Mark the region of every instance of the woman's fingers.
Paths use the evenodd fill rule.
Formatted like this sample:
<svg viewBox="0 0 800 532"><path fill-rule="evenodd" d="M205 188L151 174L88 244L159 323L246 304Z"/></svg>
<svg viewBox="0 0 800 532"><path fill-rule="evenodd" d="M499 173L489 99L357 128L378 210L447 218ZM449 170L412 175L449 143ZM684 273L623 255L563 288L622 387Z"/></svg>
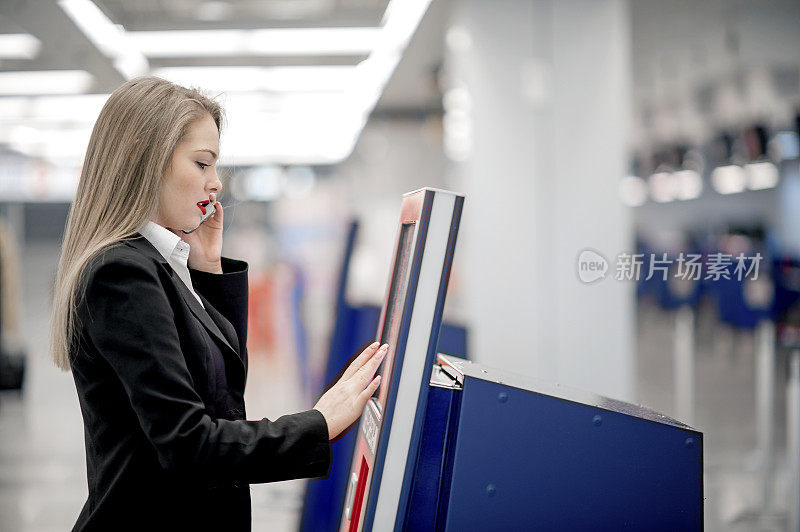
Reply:
<svg viewBox="0 0 800 532"><path fill-rule="evenodd" d="M358 373L360 376L362 382L362 386L365 386L374 375L386 355L388 351L388 345L384 344L370 360L359 369Z"/></svg>
<svg viewBox="0 0 800 532"><path fill-rule="evenodd" d="M351 363L342 376L342 380L347 380L355 374L378 350L380 343L375 341L374 343L365 348L359 356Z"/></svg>
<svg viewBox="0 0 800 532"><path fill-rule="evenodd" d="M224 210L222 204L218 201L217 201L215 197L214 204L216 211L214 215L212 217L216 220L217 220L221 223L223 222Z"/></svg>
<svg viewBox="0 0 800 532"><path fill-rule="evenodd" d="M381 380L381 376L379 375L374 377L368 386L359 394L358 399L362 410L367 401L374 393L377 389L380 384Z"/></svg>

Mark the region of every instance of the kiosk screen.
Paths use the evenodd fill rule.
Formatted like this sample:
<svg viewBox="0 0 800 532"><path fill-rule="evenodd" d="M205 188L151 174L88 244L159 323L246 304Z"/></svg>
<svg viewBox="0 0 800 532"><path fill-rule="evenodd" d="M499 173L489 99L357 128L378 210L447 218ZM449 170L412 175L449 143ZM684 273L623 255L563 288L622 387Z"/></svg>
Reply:
<svg viewBox="0 0 800 532"><path fill-rule="evenodd" d="M381 385L372 396L379 399L379 405L382 411L385 395L385 391L390 375L396 349L397 336L407 290L408 280L408 267L410 260L415 223L406 223L401 225L398 245L387 302L386 310L382 326L380 343L389 343L389 351L376 374L383 375Z"/></svg>

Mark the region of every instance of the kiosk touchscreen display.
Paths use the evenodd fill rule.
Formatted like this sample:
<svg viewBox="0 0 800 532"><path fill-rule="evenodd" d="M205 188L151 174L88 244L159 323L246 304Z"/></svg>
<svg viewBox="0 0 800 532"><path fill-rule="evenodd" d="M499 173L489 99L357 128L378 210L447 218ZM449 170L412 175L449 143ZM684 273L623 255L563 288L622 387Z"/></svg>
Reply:
<svg viewBox="0 0 800 532"><path fill-rule="evenodd" d="M415 223L405 223L401 225L399 239L383 323L382 322L380 342L389 344L389 350L386 357L377 371L376 375L382 375L382 381L380 386L372 396L378 400L378 405L382 412L385 401L387 387L390 380L391 372L396 350L397 338L403 311L403 305L406 299L408 283L408 268L410 261Z"/></svg>

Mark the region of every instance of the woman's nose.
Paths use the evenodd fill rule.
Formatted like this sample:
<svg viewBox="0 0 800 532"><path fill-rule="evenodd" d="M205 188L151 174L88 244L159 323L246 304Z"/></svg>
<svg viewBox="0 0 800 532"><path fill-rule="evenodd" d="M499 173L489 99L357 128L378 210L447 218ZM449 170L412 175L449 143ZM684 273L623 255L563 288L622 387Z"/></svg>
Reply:
<svg viewBox="0 0 800 532"><path fill-rule="evenodd" d="M214 193L218 194L222 188L222 184L219 178L219 176L215 168L213 180L209 181L206 187L209 193Z"/></svg>

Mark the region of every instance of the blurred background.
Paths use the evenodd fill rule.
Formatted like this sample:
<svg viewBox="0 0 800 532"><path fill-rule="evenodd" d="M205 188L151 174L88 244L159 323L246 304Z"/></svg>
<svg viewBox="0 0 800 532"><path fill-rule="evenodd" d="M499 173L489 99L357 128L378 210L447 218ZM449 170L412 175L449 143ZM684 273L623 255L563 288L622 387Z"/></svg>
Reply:
<svg viewBox="0 0 800 532"><path fill-rule="evenodd" d="M466 349L472 360L651 407L705 432L705 525L708 530L785 530L799 501L791 498L797 466L800 389L800 183L798 134L800 101L800 3L796 0L240 0L0 0L0 404L0 530L41 532L71 529L87 495L82 421L72 378L56 369L47 350L51 292L64 226L91 128L108 95L124 81L147 73L203 89L227 109L219 164L224 172L225 254L250 262L249 378L246 399L251 420L310 408L321 388L342 307L379 307L385 295L402 194L425 185L463 192L466 200L445 310L445 320L466 331ZM305 481L253 486L253 530L296 530L302 513ZM582 269L585 256L604 266L599 277L587 280Z"/></svg>

